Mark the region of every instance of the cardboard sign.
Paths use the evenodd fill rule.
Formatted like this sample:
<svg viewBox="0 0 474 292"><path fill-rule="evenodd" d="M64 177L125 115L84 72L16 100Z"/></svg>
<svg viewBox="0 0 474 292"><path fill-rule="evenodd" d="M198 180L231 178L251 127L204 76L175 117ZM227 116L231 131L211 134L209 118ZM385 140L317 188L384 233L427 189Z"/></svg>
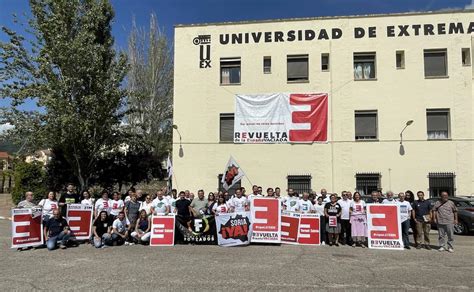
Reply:
<svg viewBox="0 0 474 292"><path fill-rule="evenodd" d="M298 233L298 244L303 245L320 245L320 216L317 214L303 214L300 218Z"/></svg>
<svg viewBox="0 0 474 292"><path fill-rule="evenodd" d="M78 204L67 204L67 211L66 218L68 222L70 228L74 236L78 240L88 240L92 233L93 206L84 205Z"/></svg>
<svg viewBox="0 0 474 292"><path fill-rule="evenodd" d="M300 218L301 214L293 212L283 212L281 216L281 241L282 243L291 244L297 244L298 242L298 237Z"/></svg>
<svg viewBox="0 0 474 292"><path fill-rule="evenodd" d="M250 235L252 232L252 225L250 222L250 212L242 212L238 213L222 213L215 217L217 233L218 245L223 246L235 246L248 245L250 242Z"/></svg>
<svg viewBox="0 0 474 292"><path fill-rule="evenodd" d="M18 248L36 246L42 245L44 243L42 218L41 213L41 209L22 208L20 209L12 209L12 248Z"/></svg>
<svg viewBox="0 0 474 292"><path fill-rule="evenodd" d="M175 214L169 215L153 215L152 220L151 232L150 241L150 246L174 246L175 230Z"/></svg>
<svg viewBox="0 0 474 292"><path fill-rule="evenodd" d="M279 200L275 198L267 198L253 197L251 200L251 222L253 225L253 230L251 240L252 243L281 243L281 213L281 208Z"/></svg>
<svg viewBox="0 0 474 292"><path fill-rule="evenodd" d="M337 227L337 216L329 216L328 223L329 227Z"/></svg>
<svg viewBox="0 0 474 292"><path fill-rule="evenodd" d="M378 249L388 249L403 250L403 246L401 229L400 218L400 209L398 205L392 204L385 205L377 204L368 204L367 207L368 240L369 248Z"/></svg>

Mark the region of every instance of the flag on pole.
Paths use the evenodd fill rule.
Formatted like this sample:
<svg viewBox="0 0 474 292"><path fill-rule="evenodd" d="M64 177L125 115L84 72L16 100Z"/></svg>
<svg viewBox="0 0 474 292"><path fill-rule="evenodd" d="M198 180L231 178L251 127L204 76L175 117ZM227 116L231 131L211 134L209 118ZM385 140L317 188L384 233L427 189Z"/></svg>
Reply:
<svg viewBox="0 0 474 292"><path fill-rule="evenodd" d="M232 156L231 156L228 162L224 171L224 174L221 181L224 189L226 190L230 189L233 185L242 179L245 175L243 171L237 163Z"/></svg>
<svg viewBox="0 0 474 292"><path fill-rule="evenodd" d="M168 155L167 161L167 165L168 179L170 179L173 174L173 168L172 163L169 156Z"/></svg>

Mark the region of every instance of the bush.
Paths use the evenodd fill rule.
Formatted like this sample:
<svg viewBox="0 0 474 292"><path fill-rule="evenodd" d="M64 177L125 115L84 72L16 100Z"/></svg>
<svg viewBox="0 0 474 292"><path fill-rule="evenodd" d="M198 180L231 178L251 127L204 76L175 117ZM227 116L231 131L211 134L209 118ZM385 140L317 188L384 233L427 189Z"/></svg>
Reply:
<svg viewBox="0 0 474 292"><path fill-rule="evenodd" d="M24 200L24 194L28 191L33 191L35 203L43 198L47 192L46 181L46 175L45 171L40 163L36 162L30 163L20 161L15 164L15 168L13 174L15 183L12 192L12 201L16 204L22 200Z"/></svg>

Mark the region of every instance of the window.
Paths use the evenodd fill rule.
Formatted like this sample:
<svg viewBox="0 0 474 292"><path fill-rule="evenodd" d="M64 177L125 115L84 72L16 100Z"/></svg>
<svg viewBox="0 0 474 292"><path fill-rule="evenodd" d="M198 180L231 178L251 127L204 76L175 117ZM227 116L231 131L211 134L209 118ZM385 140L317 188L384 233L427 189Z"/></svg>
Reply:
<svg viewBox="0 0 474 292"><path fill-rule="evenodd" d="M378 136L377 135L377 111L355 111L355 140L376 140Z"/></svg>
<svg viewBox="0 0 474 292"><path fill-rule="evenodd" d="M288 189L292 188L296 193L301 194L304 192L310 192L311 190L311 179L312 179L311 175L307 174L305 175L288 175L287 177L288 185Z"/></svg>
<svg viewBox="0 0 474 292"><path fill-rule="evenodd" d="M220 114L220 142L233 142L234 126L234 114L232 113L222 113L224 114Z"/></svg>
<svg viewBox="0 0 474 292"><path fill-rule="evenodd" d="M471 65L471 61L470 50L469 48L462 48L462 65L466 66L470 66Z"/></svg>
<svg viewBox="0 0 474 292"><path fill-rule="evenodd" d="M447 70L447 49L442 49L440 50L424 50L424 65L425 77L448 77Z"/></svg>
<svg viewBox="0 0 474 292"><path fill-rule="evenodd" d="M287 81L290 82L304 82L309 80L308 73L308 55L290 55L292 56L287 56Z"/></svg>
<svg viewBox="0 0 474 292"><path fill-rule="evenodd" d="M445 173L439 172L428 173L429 183L429 187L430 197L439 197L442 191L447 191L449 196L455 196L455 174L448 172Z"/></svg>
<svg viewBox="0 0 474 292"><path fill-rule="evenodd" d="M240 84L241 80L241 62L240 58L221 58L220 61L220 81L222 85L233 84Z"/></svg>
<svg viewBox="0 0 474 292"><path fill-rule="evenodd" d="M449 139L449 109L427 109L427 132L428 140Z"/></svg>
<svg viewBox="0 0 474 292"><path fill-rule="evenodd" d="M263 73L266 74L270 74L271 72L271 57L264 57L263 60Z"/></svg>
<svg viewBox="0 0 474 292"><path fill-rule="evenodd" d="M380 173L357 173L355 177L356 177L356 190L362 194L360 195L370 195L372 191L376 191L381 190L380 183L380 179L381 177Z"/></svg>
<svg viewBox="0 0 474 292"><path fill-rule="evenodd" d="M361 80L376 79L376 55L375 51L370 53L354 53L354 80Z"/></svg>
<svg viewBox="0 0 474 292"><path fill-rule="evenodd" d="M235 194L235 190L236 190L241 187L241 181L239 181L232 186L232 187L227 190L231 196ZM225 189L223 188L222 179L223 174L219 174L218 177L218 190L224 192L225 192ZM216 199L217 201L217 198Z"/></svg>
<svg viewBox="0 0 474 292"><path fill-rule="evenodd" d="M328 53L324 53L322 54L321 55L321 70L324 71L329 71L329 55Z"/></svg>
<svg viewBox="0 0 474 292"><path fill-rule="evenodd" d="M405 67L405 56L404 51L396 51L396 68L399 69L404 69Z"/></svg>

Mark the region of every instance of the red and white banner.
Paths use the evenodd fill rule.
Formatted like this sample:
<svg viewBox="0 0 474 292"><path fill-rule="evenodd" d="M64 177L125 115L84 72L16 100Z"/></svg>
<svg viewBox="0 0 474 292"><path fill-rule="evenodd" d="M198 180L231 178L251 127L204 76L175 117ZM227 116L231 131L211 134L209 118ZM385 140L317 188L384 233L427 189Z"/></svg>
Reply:
<svg viewBox="0 0 474 292"><path fill-rule="evenodd" d="M251 239L252 243L281 243L281 208L280 201L275 198L265 198L253 197L251 200L251 206L250 210L251 214L251 222L253 225L253 229Z"/></svg>
<svg viewBox="0 0 474 292"><path fill-rule="evenodd" d="M175 215L153 215L152 220L151 232L150 241L150 246L174 246L175 230Z"/></svg>
<svg viewBox="0 0 474 292"><path fill-rule="evenodd" d="M78 240L88 240L92 234L92 230L93 206L84 205L78 204L67 204L67 211L66 218L68 222L70 228L74 236Z"/></svg>
<svg viewBox="0 0 474 292"><path fill-rule="evenodd" d="M292 212L285 212L281 217L281 242L288 244L311 245L320 245L320 219L319 215L315 214L303 214Z"/></svg>
<svg viewBox="0 0 474 292"><path fill-rule="evenodd" d="M236 101L234 121L234 143L302 143L323 142L327 142L328 98L328 94L324 93L312 94L300 94L277 93L273 94L249 95L236 95Z"/></svg>
<svg viewBox="0 0 474 292"><path fill-rule="evenodd" d="M12 209L12 243L11 247L16 248L36 246L42 245L44 243L43 230L42 218L41 213L41 209L22 208L20 209Z"/></svg>
<svg viewBox="0 0 474 292"><path fill-rule="evenodd" d="M392 249L403 250L402 236L400 218L400 209L398 205L392 204L388 205L374 204L368 204L367 207L368 240L369 248L378 249Z"/></svg>

